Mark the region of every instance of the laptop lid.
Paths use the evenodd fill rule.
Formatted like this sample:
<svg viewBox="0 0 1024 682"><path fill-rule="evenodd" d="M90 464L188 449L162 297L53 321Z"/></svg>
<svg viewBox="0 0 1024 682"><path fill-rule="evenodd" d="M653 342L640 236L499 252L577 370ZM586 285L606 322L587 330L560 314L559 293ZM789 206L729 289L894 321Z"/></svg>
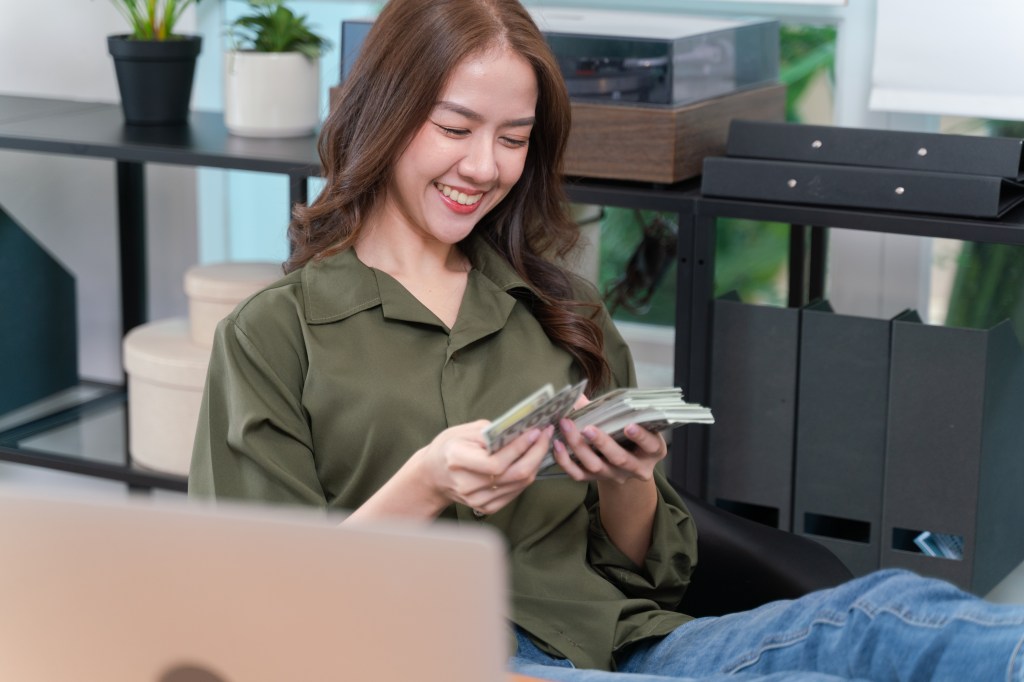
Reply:
<svg viewBox="0 0 1024 682"><path fill-rule="evenodd" d="M437 682L504 682L508 645L504 548L498 536L481 528L393 523L336 525L336 519L290 511L219 506L215 508L141 500L116 501L31 495L0 489L0 679L25 681L100 680L107 682L249 682L295 680L353 680Z"/></svg>

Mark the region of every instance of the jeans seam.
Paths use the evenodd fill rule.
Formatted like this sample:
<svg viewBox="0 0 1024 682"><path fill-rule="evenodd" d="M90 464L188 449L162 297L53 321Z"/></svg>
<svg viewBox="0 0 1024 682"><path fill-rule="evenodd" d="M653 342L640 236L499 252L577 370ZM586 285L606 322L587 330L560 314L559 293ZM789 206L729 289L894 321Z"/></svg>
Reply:
<svg viewBox="0 0 1024 682"><path fill-rule="evenodd" d="M1024 651L1024 636L1018 642L1011 656L1007 674L1007 682L1021 682L1024 678Z"/></svg>
<svg viewBox="0 0 1024 682"><path fill-rule="evenodd" d="M860 601L853 604L850 610L858 610L863 612L872 619L881 614L889 614L910 625L934 628L944 627L951 622L965 622L987 627L993 626L998 627L1024 624L1024 619L1018 618L992 619L984 619L969 615L955 615L951 617L922 618L912 616L907 609L894 606L877 607L869 602Z"/></svg>
<svg viewBox="0 0 1024 682"><path fill-rule="evenodd" d="M739 659L733 666L724 668L723 672L733 674L753 665L767 652L791 646L808 637L814 627L818 625L843 626L846 621L844 614L831 614L814 619L805 628L773 637L765 639L757 650ZM904 611L888 607L878 608L866 602L856 602L851 607L851 611L856 610L862 612L871 620L882 614L887 614L913 626L933 628L943 627L952 621L961 621L983 626L1000 626L1021 624L1022 620L1018 618L995 621L978 619L973 617L959 616L937 620L922 620L909 618ZM1007 682L1024 682L1024 636L1018 642L1012 653L1007 670Z"/></svg>
<svg viewBox="0 0 1024 682"><path fill-rule="evenodd" d="M831 617L822 616L813 620L803 629L780 636L765 639L756 651L741 659L734 665L723 670L732 675L756 663L764 653L768 651L787 647L807 638L816 625L826 625L840 627L845 623L845 618L837 614Z"/></svg>

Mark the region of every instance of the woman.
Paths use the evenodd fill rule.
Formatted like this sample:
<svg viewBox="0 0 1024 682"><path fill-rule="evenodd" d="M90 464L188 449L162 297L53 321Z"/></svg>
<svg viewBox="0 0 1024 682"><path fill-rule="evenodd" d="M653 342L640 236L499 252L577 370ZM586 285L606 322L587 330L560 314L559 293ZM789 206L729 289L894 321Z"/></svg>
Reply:
<svg viewBox="0 0 1024 682"><path fill-rule="evenodd" d="M667 453L662 437L633 426L628 450L601 432L561 421L558 441L551 427L526 433L491 455L481 433L491 419L543 384L559 386L587 379L591 396L635 381L631 357L593 289L556 264L571 253L577 232L565 214L560 169L569 127L569 106L558 68L538 30L516 0L391 0L380 14L319 140L327 187L309 207L298 209L289 231L293 249L284 278L243 303L218 329L192 463L189 494L349 509L348 521L386 517L440 518L493 525L510 545L512 616L517 646L511 669L551 679L666 679L734 674L808 679L893 673L892 679L909 679L925 669L952 680L967 664L972 672L1024 666L1014 648L1024 637L1024 610L998 611L958 593L954 604L934 607L934 595L951 587L905 574L880 573L815 597L724 618L694 620L675 612L695 560L695 529L683 503L654 467ZM969 638L954 627L908 633L872 617L862 626L855 620L880 593L882 612L890 608L888 594L909 589L922 592L914 603L933 621L966 609L974 621L1002 618L1009 624ZM567 477L535 481L536 469L550 447ZM907 656L942 644L954 632L954 656Z"/></svg>

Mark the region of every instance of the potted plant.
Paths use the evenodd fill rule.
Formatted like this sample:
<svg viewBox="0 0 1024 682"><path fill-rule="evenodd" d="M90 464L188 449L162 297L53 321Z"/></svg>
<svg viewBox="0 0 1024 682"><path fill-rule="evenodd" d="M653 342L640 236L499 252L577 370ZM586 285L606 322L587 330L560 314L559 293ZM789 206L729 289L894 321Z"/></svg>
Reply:
<svg viewBox="0 0 1024 682"><path fill-rule="evenodd" d="M319 56L330 46L330 42L312 31L305 15L296 15L286 5L284 0L247 0L250 12L236 19L228 28L232 46L225 59L225 125L235 135L258 137L290 137L312 134L320 120L319 97Z"/></svg>
<svg viewBox="0 0 1024 682"><path fill-rule="evenodd" d="M136 125L164 125L185 124L187 120L196 60L201 48L201 36L183 35L174 32L175 25L185 10L200 0L110 0L128 22L132 33L108 36L108 49L113 58L126 123Z"/></svg>

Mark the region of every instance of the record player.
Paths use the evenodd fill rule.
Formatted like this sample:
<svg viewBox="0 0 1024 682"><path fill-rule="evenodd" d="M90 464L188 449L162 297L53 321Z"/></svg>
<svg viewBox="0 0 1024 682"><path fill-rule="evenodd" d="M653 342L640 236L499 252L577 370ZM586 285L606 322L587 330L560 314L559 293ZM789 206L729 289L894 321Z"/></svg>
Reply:
<svg viewBox="0 0 1024 682"><path fill-rule="evenodd" d="M571 97L575 100L677 106L741 90L776 83L779 70L779 21L758 18L730 18L658 13L547 7L530 10L556 56Z"/></svg>

